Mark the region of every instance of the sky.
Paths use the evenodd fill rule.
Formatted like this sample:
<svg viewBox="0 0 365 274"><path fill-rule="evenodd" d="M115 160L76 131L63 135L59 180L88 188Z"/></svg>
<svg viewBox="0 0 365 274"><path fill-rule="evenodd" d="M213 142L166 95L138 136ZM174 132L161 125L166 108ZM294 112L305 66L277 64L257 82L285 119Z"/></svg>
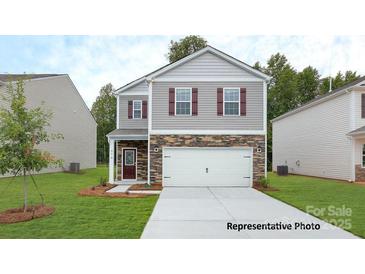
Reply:
<svg viewBox="0 0 365 274"><path fill-rule="evenodd" d="M178 40L184 36L0 36L0 73L68 73L90 109L97 96L98 96L100 88L107 83L111 83L117 88L146 74L168 63L166 56L170 40ZM285 54L292 66L299 71L310 65L318 69L322 76L334 75L338 71L354 70L365 76L365 36L206 36L202 35L210 45L222 51L251 65L258 61L264 65L271 55L278 52Z"/></svg>

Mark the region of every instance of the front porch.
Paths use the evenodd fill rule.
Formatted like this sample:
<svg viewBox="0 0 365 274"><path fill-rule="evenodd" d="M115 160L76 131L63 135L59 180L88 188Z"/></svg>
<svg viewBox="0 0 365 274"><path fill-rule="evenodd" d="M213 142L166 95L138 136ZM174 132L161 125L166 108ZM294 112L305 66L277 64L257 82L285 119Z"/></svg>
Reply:
<svg viewBox="0 0 365 274"><path fill-rule="evenodd" d="M356 182L365 182L365 126L359 128L348 133L347 135L351 137L353 146L353 154L354 164L353 169L354 167L353 175L355 183Z"/></svg>
<svg viewBox="0 0 365 274"><path fill-rule="evenodd" d="M109 183L124 185L140 184L144 184L148 182L148 136L147 129L116 129L107 135L109 143Z"/></svg>

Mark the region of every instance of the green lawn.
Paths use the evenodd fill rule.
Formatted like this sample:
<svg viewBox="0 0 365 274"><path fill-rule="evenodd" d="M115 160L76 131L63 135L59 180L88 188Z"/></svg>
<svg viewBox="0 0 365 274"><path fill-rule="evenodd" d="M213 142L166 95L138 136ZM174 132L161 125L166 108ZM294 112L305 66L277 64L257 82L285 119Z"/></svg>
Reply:
<svg viewBox="0 0 365 274"><path fill-rule="evenodd" d="M85 174L79 175L60 173L54 173L38 175L36 177L39 187L45 195L46 200L46 204L54 206L56 210L51 216L26 222L13 224L0 224L0 238L139 238L157 200L158 196L153 196L145 198L115 198L93 197L83 197L76 195L80 189L94 185L98 183L100 176L107 177L107 167L99 167L95 169L85 170ZM19 177L10 185L8 191L2 193L10 179L0 179L0 211L10 208L22 207L22 182ZM40 199L32 185L30 188L30 201L34 204L39 203Z"/></svg>
<svg viewBox="0 0 365 274"><path fill-rule="evenodd" d="M269 181L271 186L279 189L279 191L275 191L265 192L269 195L294 206L306 212L307 206L312 206L318 208L325 208L324 213L316 216L325 220L334 220L332 223L340 226L346 220L351 223L351 228L347 230L365 239L365 186L332 180L320 179L310 177L290 175L286 177L280 177L273 173L269 173ZM338 212L340 215L334 215L334 208L340 208L343 206L351 209L351 216L341 215L343 212Z"/></svg>

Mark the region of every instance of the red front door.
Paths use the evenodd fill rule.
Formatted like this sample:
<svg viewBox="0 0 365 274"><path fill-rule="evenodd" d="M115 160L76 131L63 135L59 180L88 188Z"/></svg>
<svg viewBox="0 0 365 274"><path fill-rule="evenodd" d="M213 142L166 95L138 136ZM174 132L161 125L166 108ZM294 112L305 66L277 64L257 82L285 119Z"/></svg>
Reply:
<svg viewBox="0 0 365 274"><path fill-rule="evenodd" d="M123 161L122 159L123 167L123 179L136 179L136 149L124 149L123 152Z"/></svg>

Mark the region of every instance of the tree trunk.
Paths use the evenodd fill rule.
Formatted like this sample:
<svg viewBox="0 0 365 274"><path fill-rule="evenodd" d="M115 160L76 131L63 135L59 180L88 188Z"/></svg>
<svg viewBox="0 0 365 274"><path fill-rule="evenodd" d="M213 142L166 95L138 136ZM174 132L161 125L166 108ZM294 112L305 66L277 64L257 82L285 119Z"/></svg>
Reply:
<svg viewBox="0 0 365 274"><path fill-rule="evenodd" d="M23 182L24 198L24 212L28 211L27 210L28 202L28 184L26 176L26 172L24 169L23 174Z"/></svg>

